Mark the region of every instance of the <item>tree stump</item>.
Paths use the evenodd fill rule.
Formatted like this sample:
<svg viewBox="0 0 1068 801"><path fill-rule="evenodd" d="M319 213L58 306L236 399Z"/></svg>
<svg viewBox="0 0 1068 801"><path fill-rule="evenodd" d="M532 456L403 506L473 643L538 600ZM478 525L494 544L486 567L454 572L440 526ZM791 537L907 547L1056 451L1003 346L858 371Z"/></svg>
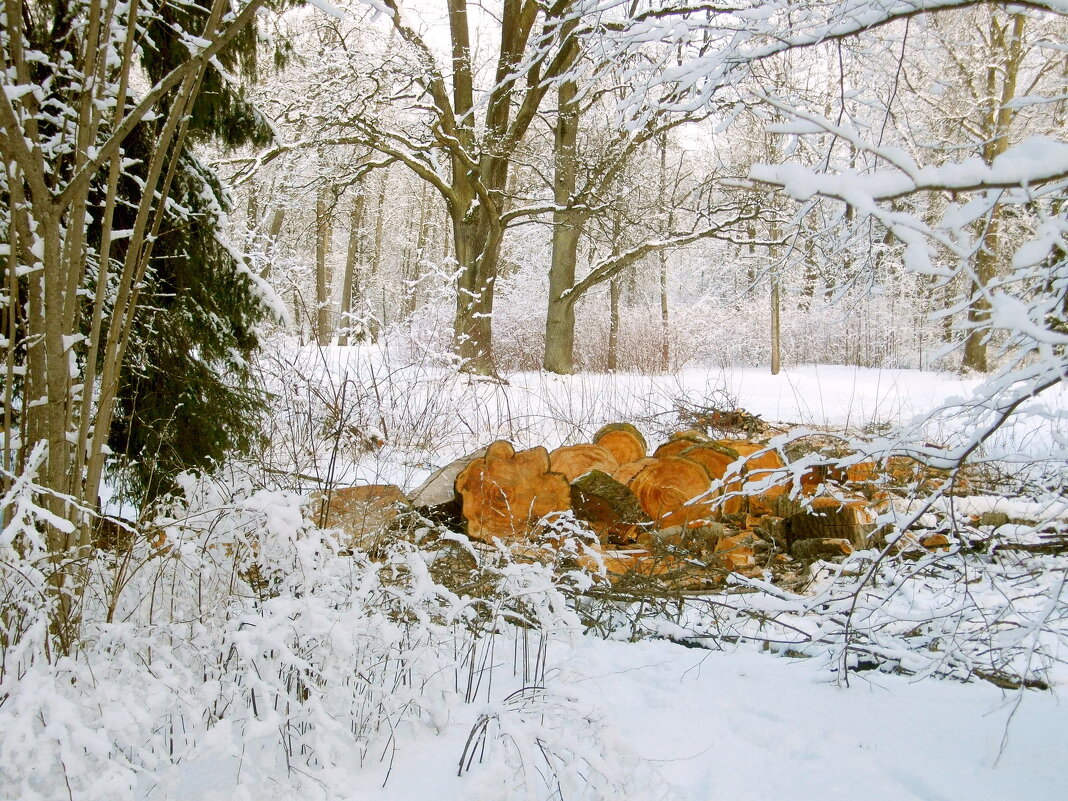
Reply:
<svg viewBox="0 0 1068 801"><path fill-rule="evenodd" d="M484 457L473 460L457 477L455 487L462 499L463 516L467 523L468 536L491 543L494 538L510 541L526 539L533 531L539 520L552 513L570 509L570 485L564 476L550 471L549 453L541 446L518 452L507 441L497 441L489 446Z"/></svg>
<svg viewBox="0 0 1068 801"><path fill-rule="evenodd" d="M629 486L637 497L644 511L662 528L678 525L690 525L698 521L714 519L713 502L709 499L688 503L694 499L707 493L711 486L711 479L704 467L696 462L676 457L662 457L644 469L631 479Z"/></svg>
<svg viewBox="0 0 1068 801"><path fill-rule="evenodd" d="M645 438L636 427L628 423L612 423L604 426L593 436L593 443L610 451L616 459L619 466L645 458L647 454L647 444Z"/></svg>
<svg viewBox="0 0 1068 801"><path fill-rule="evenodd" d="M549 453L550 471L562 474L570 482L593 470L598 470L610 475L620 464L611 451L598 445L580 444L581 445L563 446Z"/></svg>
<svg viewBox="0 0 1068 801"><path fill-rule="evenodd" d="M571 504L576 517L588 523L604 545L628 545L636 542L641 534L652 527L652 522L631 490L601 470L594 470L576 479L571 486Z"/></svg>

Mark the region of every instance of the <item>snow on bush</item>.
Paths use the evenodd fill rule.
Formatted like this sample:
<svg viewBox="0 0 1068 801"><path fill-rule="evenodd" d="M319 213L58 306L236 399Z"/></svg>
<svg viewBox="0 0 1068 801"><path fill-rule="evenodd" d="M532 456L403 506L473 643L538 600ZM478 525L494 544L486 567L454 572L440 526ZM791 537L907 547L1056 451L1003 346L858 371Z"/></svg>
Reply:
<svg viewBox="0 0 1068 801"><path fill-rule="evenodd" d="M83 586L76 589L82 634L69 656L51 653L41 549L32 542L33 488L29 477L3 500L11 521L0 542L3 634L0 693L0 784L6 796L28 800L67 797L88 800L192 795L207 798L339 797L360 765L386 759L417 731L443 731L463 701L495 703L529 678L544 692L549 640L576 631L579 623L564 594L575 574L559 579L549 568L500 558L481 565L491 584L481 599L457 595L431 578L432 556L401 541L382 560L340 555L334 535L309 524L296 493L254 488L237 480L185 479L185 498L158 512L150 537L137 537L128 553L98 552L85 561ZM558 724L575 734L568 753L610 775L623 769L599 741L583 733L589 725L585 710L570 712L559 699L553 708ZM571 793L579 774L557 769L556 785ZM482 786L494 786L495 767L475 768ZM532 760L543 737L531 731L534 752L520 757ZM509 671L499 655L517 654Z"/></svg>

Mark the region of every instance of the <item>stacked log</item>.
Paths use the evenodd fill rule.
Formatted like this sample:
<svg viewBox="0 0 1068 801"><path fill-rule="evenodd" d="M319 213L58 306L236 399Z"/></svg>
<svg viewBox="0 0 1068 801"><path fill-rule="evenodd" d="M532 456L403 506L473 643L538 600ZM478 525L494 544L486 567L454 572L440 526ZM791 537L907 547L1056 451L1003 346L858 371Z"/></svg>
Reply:
<svg viewBox="0 0 1068 801"><path fill-rule="evenodd" d="M711 486L711 478L703 465L688 459L663 455L647 466L631 479L628 485L637 498L643 510L662 528L678 525L689 525L714 518L714 505L709 498L700 499L707 494Z"/></svg>
<svg viewBox="0 0 1068 801"><path fill-rule="evenodd" d="M644 437L634 425L627 423L614 423L603 426L592 438L593 443L606 449L612 453L619 465L635 462L646 457L647 453L647 444Z"/></svg>
<svg viewBox="0 0 1068 801"><path fill-rule="evenodd" d="M581 444L557 448L549 454L550 468L553 472L561 473L570 482L591 471L596 470L610 474L619 467L619 462L613 452L599 445L593 444Z"/></svg>
<svg viewBox="0 0 1068 801"><path fill-rule="evenodd" d="M757 577L768 568L842 556L869 544L885 494L881 488L890 478L873 462L859 462L843 470L830 461L810 464L797 480L776 448L744 440L714 440L696 430L674 434L649 456L646 440L634 426L623 423L602 427L589 443L564 446L549 452L542 446L520 451L503 439L440 470L412 495L415 508L425 517L487 544L499 540L520 546L519 554L539 554L547 548L537 535L544 520L570 515L601 543L589 551L587 561L606 564L610 574L633 573L665 579L703 569L721 577L729 570ZM398 489L377 494L367 487L338 492L329 512L337 521L362 532L376 525L388 526L404 506ZM347 511L359 495L359 511ZM347 520L358 513L367 520Z"/></svg>
<svg viewBox="0 0 1068 801"><path fill-rule="evenodd" d="M491 543L496 537L506 542L528 539L545 516L570 510L570 485L563 475L551 471L548 451L543 446L517 452L507 441L497 441L489 446L484 457L475 459L456 476L455 489L462 499L463 516L467 523L467 534L475 539Z"/></svg>

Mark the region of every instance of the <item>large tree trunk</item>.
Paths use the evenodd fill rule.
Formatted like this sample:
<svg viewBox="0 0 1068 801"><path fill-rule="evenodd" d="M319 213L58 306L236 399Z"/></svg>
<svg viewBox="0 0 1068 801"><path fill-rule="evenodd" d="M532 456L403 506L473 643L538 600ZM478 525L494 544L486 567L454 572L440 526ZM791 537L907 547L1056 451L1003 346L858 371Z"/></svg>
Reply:
<svg viewBox="0 0 1068 801"><path fill-rule="evenodd" d="M1015 111L1010 104L1015 97L1020 68L1023 58L1022 40L1025 24L1025 14L1017 13L1012 15L1012 29L1006 38L1007 31L998 21L997 10L992 10L990 33L992 45L1002 51L1005 61L1001 64L990 64L987 71L986 87L990 105L982 123L986 139L983 151L983 159L988 166L1009 147L1008 135ZM962 368L984 372L988 372L987 340L989 332L990 303L986 288L996 276L999 257L1000 231L1000 205L994 207L985 224L976 258L968 311L968 329L962 361Z"/></svg>
<svg viewBox="0 0 1068 801"><path fill-rule="evenodd" d="M492 323L494 290L502 233L497 220L491 219L481 205L463 219L453 219L454 245L459 268L454 331L455 347L463 371L478 375L496 376L496 371L492 347Z"/></svg>
<svg viewBox="0 0 1068 801"><path fill-rule="evenodd" d="M330 295L330 279L327 266L327 255L329 250L330 228L330 206L327 196L327 189L325 185L318 191L316 209L316 340L321 345L329 344L333 333L331 324Z"/></svg>
<svg viewBox="0 0 1068 801"><path fill-rule="evenodd" d="M359 296L359 263L361 255L362 230L364 203L364 194L362 186L358 185L356 198L354 198L350 221L350 227L342 289L340 309L340 326L339 345L348 346L352 322L353 298Z"/></svg>
<svg viewBox="0 0 1068 801"><path fill-rule="evenodd" d="M577 144L579 116L575 99L577 88L575 82L567 81L558 90L559 111L555 134L555 169L552 256L549 274L549 297L546 322L543 368L548 371L563 374L572 374L575 333L574 302L563 295L574 286L579 238L582 231L582 216L570 208L575 190L577 173Z"/></svg>

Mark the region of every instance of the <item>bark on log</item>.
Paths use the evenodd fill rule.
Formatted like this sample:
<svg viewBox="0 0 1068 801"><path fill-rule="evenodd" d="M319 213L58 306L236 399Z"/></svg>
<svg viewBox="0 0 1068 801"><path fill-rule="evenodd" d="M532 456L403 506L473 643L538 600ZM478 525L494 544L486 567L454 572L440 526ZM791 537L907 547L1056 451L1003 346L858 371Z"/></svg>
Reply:
<svg viewBox="0 0 1068 801"><path fill-rule="evenodd" d="M834 560L851 554L853 550L849 540L844 538L814 538L795 541L790 550L794 557L805 562L810 562L819 559Z"/></svg>
<svg viewBox="0 0 1068 801"><path fill-rule="evenodd" d="M827 497L813 499L809 507L798 513L789 516L786 521L786 536L792 552L795 542L806 539L844 539L860 548L866 547L868 536L874 531L877 515L864 498L850 498L843 501Z"/></svg>
<svg viewBox="0 0 1068 801"><path fill-rule="evenodd" d="M462 498L463 510L469 536L488 542L496 538L509 541L525 539L532 533L540 519L554 512L561 512L570 509L570 487L564 475L550 471L549 455L545 448L537 447L518 452L507 441L496 441L488 447L485 457L473 460L457 477L455 487Z"/></svg>
<svg viewBox="0 0 1068 801"><path fill-rule="evenodd" d="M564 446L556 449L549 454L551 472L561 473L570 482L593 470L598 470L610 474L619 467L619 462L611 451L598 445L580 444L581 445Z"/></svg>
<svg viewBox="0 0 1068 801"><path fill-rule="evenodd" d="M619 466L645 458L647 454L647 444L645 438L636 427L628 423L611 423L602 427L593 437L593 443L610 451L615 457Z"/></svg>
<svg viewBox="0 0 1068 801"><path fill-rule="evenodd" d="M413 491L410 498L413 507L418 510L422 515L455 531L462 531L464 523L462 511L462 500L456 491L455 485L458 474L473 461L486 455L487 449L483 448L452 462L432 473L420 487Z"/></svg>
<svg viewBox="0 0 1068 801"><path fill-rule="evenodd" d="M640 535L652 527L652 522L639 503L633 492L627 487L600 470L594 470L578 478L571 484L571 504L576 517L588 523L604 545L628 545L637 541Z"/></svg>

